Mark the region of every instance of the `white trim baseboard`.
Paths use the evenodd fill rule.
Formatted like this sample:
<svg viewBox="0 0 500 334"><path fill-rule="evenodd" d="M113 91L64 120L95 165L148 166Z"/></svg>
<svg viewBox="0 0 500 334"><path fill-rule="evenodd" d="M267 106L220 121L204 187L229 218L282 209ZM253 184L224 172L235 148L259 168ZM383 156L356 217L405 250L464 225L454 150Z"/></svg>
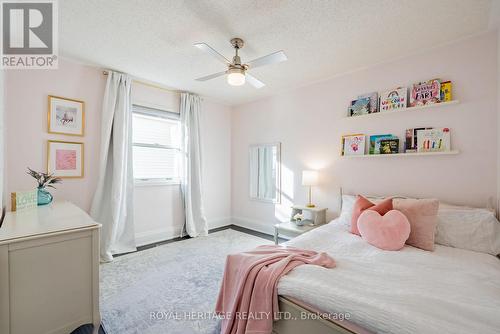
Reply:
<svg viewBox="0 0 500 334"><path fill-rule="evenodd" d="M146 245L179 237L181 233L182 226L178 226L180 227L162 229L158 229L136 233L135 238L137 248L138 247Z"/></svg>
<svg viewBox="0 0 500 334"><path fill-rule="evenodd" d="M231 217L225 217L221 218L211 219L207 221L208 226L209 230L211 229L223 227L228 226L232 224L232 220Z"/></svg>
<svg viewBox="0 0 500 334"><path fill-rule="evenodd" d="M182 225L180 225L173 228L158 229L136 233L135 238L137 248L138 247L171 239L179 237L181 233ZM207 221L208 227L210 229L218 228L226 226L231 225L231 217L225 217L223 218L211 219Z"/></svg>
<svg viewBox="0 0 500 334"><path fill-rule="evenodd" d="M274 235L274 224L278 223L278 221L274 221L264 222L248 218L240 217L233 217L232 222L234 225L253 230L267 234L272 235Z"/></svg>

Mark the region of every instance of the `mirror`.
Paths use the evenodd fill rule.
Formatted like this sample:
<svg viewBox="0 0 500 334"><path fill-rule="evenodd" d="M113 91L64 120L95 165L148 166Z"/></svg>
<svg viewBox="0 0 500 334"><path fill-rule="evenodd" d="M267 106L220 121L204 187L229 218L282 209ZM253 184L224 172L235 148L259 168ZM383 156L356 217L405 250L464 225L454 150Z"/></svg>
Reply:
<svg viewBox="0 0 500 334"><path fill-rule="evenodd" d="M250 176L249 180L250 198L256 200L274 203L280 203L280 167L281 163L280 158L280 143L272 143L270 144L258 144L250 146L249 154L250 158L250 164L249 168Z"/></svg>

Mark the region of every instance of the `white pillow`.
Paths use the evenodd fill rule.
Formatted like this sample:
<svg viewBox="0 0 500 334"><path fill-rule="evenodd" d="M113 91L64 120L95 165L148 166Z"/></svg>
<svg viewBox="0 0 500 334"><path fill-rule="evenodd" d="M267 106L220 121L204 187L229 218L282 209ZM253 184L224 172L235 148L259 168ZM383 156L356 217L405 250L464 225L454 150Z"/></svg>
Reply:
<svg viewBox="0 0 500 334"><path fill-rule="evenodd" d="M350 227L351 223L351 220L354 204L356 200L356 196L350 195L342 195L341 201L341 211L337 222L348 227Z"/></svg>
<svg viewBox="0 0 500 334"><path fill-rule="evenodd" d="M355 195L342 195L341 211L340 216L345 215L349 217L349 219L351 218L354 205L357 198L357 196ZM385 199L384 197L373 197L365 196L366 198L375 204L379 203Z"/></svg>
<svg viewBox="0 0 500 334"><path fill-rule="evenodd" d="M352 215L352 213L355 201L356 201L356 196L352 195L342 195L341 212L340 216L341 215L346 215L344 214Z"/></svg>
<svg viewBox="0 0 500 334"><path fill-rule="evenodd" d="M493 212L486 209L474 208L446 205L440 205L438 213L438 221L435 242L438 244L495 255L500 254L500 223L496 218Z"/></svg>
<svg viewBox="0 0 500 334"><path fill-rule="evenodd" d="M351 219L354 206L357 196L355 195L342 195L341 212L338 219L338 222L349 227L350 229L351 223ZM376 204L383 200L385 198L381 197L365 197L369 200Z"/></svg>

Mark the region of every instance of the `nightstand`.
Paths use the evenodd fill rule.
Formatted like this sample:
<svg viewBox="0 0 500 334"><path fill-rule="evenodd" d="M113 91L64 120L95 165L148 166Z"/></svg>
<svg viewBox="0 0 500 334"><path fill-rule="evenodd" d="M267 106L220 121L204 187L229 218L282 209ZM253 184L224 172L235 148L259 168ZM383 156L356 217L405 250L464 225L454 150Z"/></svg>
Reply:
<svg viewBox="0 0 500 334"><path fill-rule="evenodd" d="M290 236L294 237L300 235L318 227L326 223L326 214L327 208L309 207L294 205L292 208L292 212L291 217L289 222L285 222L274 225L275 232L274 237L275 244L278 244L278 238L280 233ZM297 213L303 213L306 212L312 217L306 220L303 226L298 226L295 222L293 218Z"/></svg>

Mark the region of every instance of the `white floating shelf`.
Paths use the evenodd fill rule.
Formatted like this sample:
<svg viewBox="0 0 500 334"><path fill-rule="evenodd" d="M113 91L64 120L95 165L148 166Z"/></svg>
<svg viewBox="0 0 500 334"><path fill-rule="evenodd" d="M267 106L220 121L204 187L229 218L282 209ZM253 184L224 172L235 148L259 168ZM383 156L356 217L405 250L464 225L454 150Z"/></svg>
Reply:
<svg viewBox="0 0 500 334"><path fill-rule="evenodd" d="M461 102L458 100L452 100L454 101L436 103L422 106L410 107L406 107L408 108L398 110L381 112L374 113L355 116L348 116L343 118L350 119L356 119L360 118L363 119L366 117L375 117L382 116L390 114L405 112L410 111L414 111L432 108L436 108L453 105L458 104Z"/></svg>
<svg viewBox="0 0 500 334"><path fill-rule="evenodd" d="M449 155L456 155L460 153L460 151L458 150L449 150L451 151L435 152L423 152L409 153L387 154L373 154L357 155L341 156L341 158L345 158L349 159L354 158L390 158L405 157L422 156L426 156Z"/></svg>

